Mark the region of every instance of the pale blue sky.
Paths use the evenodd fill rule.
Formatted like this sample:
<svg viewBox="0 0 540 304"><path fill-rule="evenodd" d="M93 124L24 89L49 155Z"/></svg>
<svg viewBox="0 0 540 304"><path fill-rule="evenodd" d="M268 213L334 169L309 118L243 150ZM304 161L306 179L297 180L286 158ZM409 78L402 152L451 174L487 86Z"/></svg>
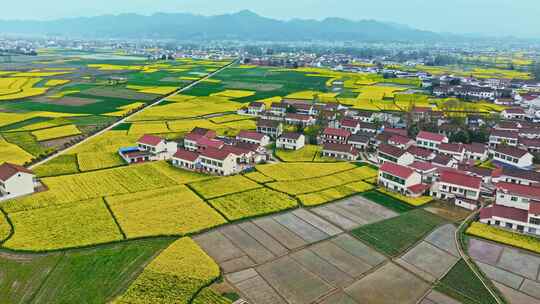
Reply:
<svg viewBox="0 0 540 304"><path fill-rule="evenodd" d="M4 0L0 14L0 19L49 19L78 16L89 16L105 14L133 13L150 14L157 12L188 12L206 15L229 13L244 9L249 9L264 16L282 19L299 18L322 19L328 17L341 17L351 19L373 19L400 23L423 29L441 32L478 33L540 38L540 0L50 0Z"/></svg>

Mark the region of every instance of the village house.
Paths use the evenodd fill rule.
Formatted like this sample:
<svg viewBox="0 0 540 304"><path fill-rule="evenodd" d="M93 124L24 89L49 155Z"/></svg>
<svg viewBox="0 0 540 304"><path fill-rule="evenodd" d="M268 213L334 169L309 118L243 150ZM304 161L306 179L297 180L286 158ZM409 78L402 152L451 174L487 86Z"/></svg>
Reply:
<svg viewBox="0 0 540 304"><path fill-rule="evenodd" d="M358 132L368 133L375 134L377 133L377 129L375 124L371 123L368 123L360 122Z"/></svg>
<svg viewBox="0 0 540 304"><path fill-rule="evenodd" d="M471 210L476 210L479 206L479 202L482 179L478 177L471 176L461 172L447 170L443 170L440 175L438 182L434 183L431 189L432 195L438 198L446 200L454 200L455 205Z"/></svg>
<svg viewBox="0 0 540 304"><path fill-rule="evenodd" d="M388 140L388 144L399 148L402 149L407 149L415 144L415 142L414 140L407 137L402 136L398 135L394 135Z"/></svg>
<svg viewBox="0 0 540 304"><path fill-rule="evenodd" d="M277 121L259 119L257 122L257 132L260 133L267 135L272 138L276 138L278 137L282 134L283 130L283 125L281 122Z"/></svg>
<svg viewBox="0 0 540 304"><path fill-rule="evenodd" d="M227 176L239 173L241 171L238 165L238 156L224 149L208 148L201 152L199 156L200 160L200 165L201 171L211 174L214 174L223 176Z"/></svg>
<svg viewBox="0 0 540 304"><path fill-rule="evenodd" d="M465 152L464 154L465 158L470 160L477 161L485 161L487 160L489 156L488 154L488 150L485 144L479 143L470 143L472 144L467 144L463 147L465 147Z"/></svg>
<svg viewBox="0 0 540 304"><path fill-rule="evenodd" d="M302 149L305 145L305 137L302 133L285 132L277 139L276 143L276 147L280 149L291 150L298 150Z"/></svg>
<svg viewBox="0 0 540 304"><path fill-rule="evenodd" d="M443 155L449 156L453 158L457 161L460 162L464 160L465 156L465 148L463 144L459 143L442 143L439 147L439 153Z"/></svg>
<svg viewBox="0 0 540 304"><path fill-rule="evenodd" d="M342 129L332 128L325 128L320 138L320 142L324 143L328 143L345 144L347 143L350 136L351 136L351 132Z"/></svg>
<svg viewBox="0 0 540 304"><path fill-rule="evenodd" d="M375 119L375 114L374 112L370 112L360 111L358 112L353 114L352 117L357 120L367 123L373 123Z"/></svg>
<svg viewBox="0 0 540 304"><path fill-rule="evenodd" d="M513 230L522 233L526 233L536 235L540 235L540 187L536 186L530 186L501 182L496 185L496 203L483 209L480 214L480 222Z"/></svg>
<svg viewBox="0 0 540 304"><path fill-rule="evenodd" d="M253 116L257 116L266 110L266 107L264 103L260 102L251 102L248 106L247 110L247 114Z"/></svg>
<svg viewBox="0 0 540 304"><path fill-rule="evenodd" d="M300 126L305 127L311 126L316 124L316 119L312 116L305 114L291 113L287 113L285 117L285 123L291 125L296 125Z"/></svg>
<svg viewBox="0 0 540 304"><path fill-rule="evenodd" d="M368 150L370 143L370 137L366 135L356 134L350 136L347 143L351 145L355 148L360 151L364 151Z"/></svg>
<svg viewBox="0 0 540 304"><path fill-rule="evenodd" d="M525 128L519 129L518 134L520 138L533 139L540 139L540 128L536 127L537 128L532 128L528 127L530 128Z"/></svg>
<svg viewBox="0 0 540 304"><path fill-rule="evenodd" d="M209 147L218 149L224 146L224 142L223 141L216 139L217 135L215 131L196 127L189 133L185 135L183 143L184 149L191 151L198 151L203 150Z"/></svg>
<svg viewBox="0 0 540 304"><path fill-rule="evenodd" d="M423 148L430 150L437 151L442 143L448 143L449 141L447 137L443 135L440 134L423 131L421 131L417 136L416 140L416 144L418 147Z"/></svg>
<svg viewBox="0 0 540 304"><path fill-rule="evenodd" d="M492 130L490 134L489 141L489 146L490 148L494 148L500 145L505 145L515 147L518 145L518 132L512 131L496 130Z"/></svg>
<svg viewBox="0 0 540 304"><path fill-rule="evenodd" d="M533 139L521 138L519 140L519 148L522 149L529 151L531 153L540 153L540 138Z"/></svg>
<svg viewBox="0 0 540 304"><path fill-rule="evenodd" d="M118 152L121 157L129 164L151 161L167 160L172 158L172 157L178 148L178 143L172 141L168 141L158 136L152 135L143 135L137 142L137 147L128 147L120 148Z"/></svg>
<svg viewBox="0 0 540 304"><path fill-rule="evenodd" d="M434 159L437 155L438 154L434 151L417 147L418 146L412 146L407 149L407 152L411 153L415 158L416 160L423 161L430 161Z"/></svg>
<svg viewBox="0 0 540 304"><path fill-rule="evenodd" d="M395 164L390 162L386 162L379 168L378 184L391 191L399 193L406 196L417 197L421 196L428 188L427 184L422 184L422 179L421 175L412 169L407 167Z"/></svg>
<svg viewBox="0 0 540 304"><path fill-rule="evenodd" d="M4 200L26 195L34 193L39 186L39 183L34 173L25 167L6 162L4 162L0 167L0 200Z"/></svg>
<svg viewBox="0 0 540 304"><path fill-rule="evenodd" d="M540 184L540 172L533 171L510 167L504 167L501 174L498 176L493 178L493 182L497 183L498 182L502 182L519 184L529 186L538 183Z"/></svg>
<svg viewBox="0 0 540 304"><path fill-rule="evenodd" d="M255 144L264 147L269 145L270 143L270 137L267 135L253 131L249 131L243 130L239 132L239 133L236 137L237 140L241 142Z"/></svg>
<svg viewBox="0 0 540 304"><path fill-rule="evenodd" d="M188 170L194 171L200 169L200 162L199 153L183 149L179 149L174 155L172 159L172 164L176 167Z"/></svg>
<svg viewBox="0 0 540 304"><path fill-rule="evenodd" d="M421 175L422 179L422 183L428 184L432 184L435 180L438 173L438 167L437 167L432 164L428 162L418 161L416 161L411 164L407 166L412 169Z"/></svg>
<svg viewBox="0 0 540 304"><path fill-rule="evenodd" d="M382 164L386 162L391 162L399 165L406 166L412 164L415 160L413 155L405 150L395 146L385 144L381 144L378 148L378 152L377 157L379 163Z"/></svg>
<svg viewBox="0 0 540 304"><path fill-rule="evenodd" d="M280 116L281 117L285 116L285 115L287 111L288 105L284 103L280 102L275 102L271 104L271 106L269 112L276 116Z"/></svg>
<svg viewBox="0 0 540 304"><path fill-rule="evenodd" d="M360 121L359 121L355 119L348 118L344 118L339 121L339 125L338 127L351 133L352 134L356 134L360 129Z"/></svg>
<svg viewBox="0 0 540 304"><path fill-rule="evenodd" d="M524 109L522 108L509 108L511 109L506 109L501 112L501 116L505 119L513 119L524 120L526 115L526 113Z"/></svg>
<svg viewBox="0 0 540 304"><path fill-rule="evenodd" d="M525 169L532 167L533 163L534 156L526 150L523 150L515 147L505 146L499 146L491 152L493 155L493 161L502 164L520 168Z"/></svg>
<svg viewBox="0 0 540 304"><path fill-rule="evenodd" d="M453 157L441 154L437 154L436 157L431 160L431 163L436 166L440 167L449 168L454 168L457 166L457 162Z"/></svg>
<svg viewBox="0 0 540 304"><path fill-rule="evenodd" d="M322 156L327 157L334 158L340 160L354 161L358 158L359 154L358 150L356 150L353 146L349 144L330 143L326 143L323 145Z"/></svg>

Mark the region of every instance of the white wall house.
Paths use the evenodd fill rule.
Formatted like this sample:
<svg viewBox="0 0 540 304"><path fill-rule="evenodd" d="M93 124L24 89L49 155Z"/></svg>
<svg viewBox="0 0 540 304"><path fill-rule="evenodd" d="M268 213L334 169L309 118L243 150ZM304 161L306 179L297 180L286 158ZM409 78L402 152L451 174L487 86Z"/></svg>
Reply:
<svg viewBox="0 0 540 304"><path fill-rule="evenodd" d="M457 143L442 143L439 147L439 153L445 155L449 156L460 162L464 160L465 156L465 148L463 144Z"/></svg>
<svg viewBox="0 0 540 304"><path fill-rule="evenodd" d="M536 235L540 235L540 187L514 184L501 182L497 184L496 197L495 204L482 210L480 216L480 222L487 224L514 230L518 232Z"/></svg>
<svg viewBox="0 0 540 304"><path fill-rule="evenodd" d="M237 163L238 157L232 153L225 150L221 150L213 148L209 148L203 151L202 151L199 157L200 159L201 170L209 173L219 175L226 176L235 174L240 172L240 169Z"/></svg>
<svg viewBox="0 0 540 304"><path fill-rule="evenodd" d="M172 160L172 164L177 167L180 168L188 170L196 170L200 168L200 162L199 153L191 151L180 149L174 155Z"/></svg>
<svg viewBox="0 0 540 304"><path fill-rule="evenodd" d="M403 149L390 145L385 144L381 144L378 148L378 152L377 156L379 164L382 164L386 162L391 162L399 165L406 166L412 164L415 160L414 156L410 153Z"/></svg>
<svg viewBox="0 0 540 304"><path fill-rule="evenodd" d="M441 172L439 181L433 184L431 189L432 195L438 198L448 200L453 200L456 205L473 210L479 207L478 201L480 196L480 192L482 179L478 177L468 175L463 173L450 171Z"/></svg>
<svg viewBox="0 0 540 304"><path fill-rule="evenodd" d="M519 149L514 147L506 146L500 146L491 152L493 156L493 160L500 163L523 169L532 167L533 163L534 156L526 150Z"/></svg>
<svg viewBox="0 0 540 304"><path fill-rule="evenodd" d="M418 147L434 151L437 151L442 143L447 143L449 142L448 138L444 135L423 131L421 131L417 136L416 140L416 144Z"/></svg>
<svg viewBox="0 0 540 304"><path fill-rule="evenodd" d="M505 119L517 119L521 120L525 119L526 113L524 109L522 108L509 108L511 109L506 109L501 112L501 116Z"/></svg>
<svg viewBox="0 0 540 304"><path fill-rule="evenodd" d="M342 144L328 143L323 145L322 156L327 157L334 158L340 160L353 161L357 159L359 155L358 151L351 145L347 144Z"/></svg>
<svg viewBox="0 0 540 304"><path fill-rule="evenodd" d="M503 168L502 173L498 176L493 178L493 182L497 183L500 182L504 182L517 184L529 186L538 183L540 184L540 172L515 168Z"/></svg>
<svg viewBox="0 0 540 304"><path fill-rule="evenodd" d="M513 131L499 130L493 130L490 135L489 140L489 147L494 148L500 145L514 146L514 147L518 145L518 132Z"/></svg>
<svg viewBox="0 0 540 304"><path fill-rule="evenodd" d="M486 144L478 143L470 143L472 144L465 145L465 148L464 155L466 159L477 161L483 161L487 160L489 156L488 154L488 150L485 145Z"/></svg>
<svg viewBox="0 0 540 304"><path fill-rule="evenodd" d="M276 147L280 149L291 150L297 150L302 149L305 145L305 136L302 134L298 133L286 132L287 133L283 133L277 140L276 143Z"/></svg>
<svg viewBox="0 0 540 304"><path fill-rule="evenodd" d="M246 131L244 130L239 132L239 133L236 137L236 139L242 142L253 144L256 144L260 146L266 146L270 144L270 138L268 135L252 131Z"/></svg>
<svg viewBox="0 0 540 304"><path fill-rule="evenodd" d="M422 184L422 179L420 174L407 167L398 165L390 162L386 162L379 168L378 184L391 191L399 193L403 195L412 196L421 196L426 189L426 185Z"/></svg>
<svg viewBox="0 0 540 304"><path fill-rule="evenodd" d="M35 175L32 171L21 166L5 162L0 167L0 201L34 193L38 185L38 183Z"/></svg>

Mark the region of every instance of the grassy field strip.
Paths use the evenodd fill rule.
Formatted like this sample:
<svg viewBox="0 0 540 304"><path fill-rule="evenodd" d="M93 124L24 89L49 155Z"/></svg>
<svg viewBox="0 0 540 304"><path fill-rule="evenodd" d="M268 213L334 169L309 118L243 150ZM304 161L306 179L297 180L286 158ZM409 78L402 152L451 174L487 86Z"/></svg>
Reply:
<svg viewBox="0 0 540 304"><path fill-rule="evenodd" d="M188 90L205 80L210 78L231 66L237 62L235 60L229 64L222 67L216 71L204 77L197 81L192 83L187 86L176 91L160 99L154 103L150 104L146 107L127 116L104 129L67 148L59 151L41 161L30 166L29 169L32 169L53 159L79 146L93 138L97 137L114 128L124 123L132 117L141 112L145 110L153 107L160 104L170 97L178 94Z"/></svg>

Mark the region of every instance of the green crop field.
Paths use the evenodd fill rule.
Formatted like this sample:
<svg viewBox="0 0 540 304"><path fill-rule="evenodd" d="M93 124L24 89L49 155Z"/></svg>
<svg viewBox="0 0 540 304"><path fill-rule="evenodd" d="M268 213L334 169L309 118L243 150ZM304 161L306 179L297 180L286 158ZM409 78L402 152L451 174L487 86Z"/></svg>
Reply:
<svg viewBox="0 0 540 304"><path fill-rule="evenodd" d="M421 209L417 209L401 214L400 216L369 225L363 226L353 231L353 235L365 242L371 245L380 251L392 256L396 256L403 252L413 245L438 226L443 224L444 220L439 217Z"/></svg>
<svg viewBox="0 0 540 304"><path fill-rule="evenodd" d="M174 239L162 238L158 238L150 240L141 240L100 246L89 249L79 249L62 252L43 254L30 254L0 253L0 273L3 278L0 282L0 298L9 303L26 303L34 301L40 303L103 303L111 300L123 292L154 256L169 245ZM19 288L13 288L15 283Z"/></svg>

